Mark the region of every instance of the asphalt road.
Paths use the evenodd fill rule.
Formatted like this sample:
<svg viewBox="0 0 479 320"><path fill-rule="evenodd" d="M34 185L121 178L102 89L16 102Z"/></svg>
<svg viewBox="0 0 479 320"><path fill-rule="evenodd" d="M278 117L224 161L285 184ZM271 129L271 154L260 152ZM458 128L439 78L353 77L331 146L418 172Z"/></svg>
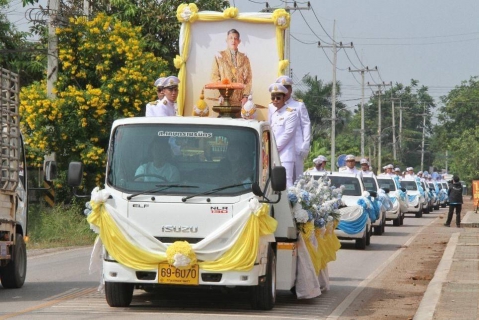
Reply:
<svg viewBox="0 0 479 320"><path fill-rule="evenodd" d="M236 290L213 290L185 288L148 293L142 290L135 290L133 302L129 308L110 308L105 301L104 294L97 291L100 275L88 273L89 259L91 248L79 248L48 253L29 257L26 283L22 289L6 290L0 287L0 319L101 319L122 318L126 319L167 318L171 320L180 319L235 319L337 319L345 308L361 294L361 290L394 259L404 245L411 241L421 227L430 224L442 210L415 219L413 215L407 215L403 226L395 227L389 221L384 235L372 237L370 246L365 250L356 250L352 241L341 241L342 246L337 255L337 260L329 264L331 290L314 299L308 300L298 300L289 292L279 292L275 308L267 312L261 312L249 309L247 293Z"/></svg>

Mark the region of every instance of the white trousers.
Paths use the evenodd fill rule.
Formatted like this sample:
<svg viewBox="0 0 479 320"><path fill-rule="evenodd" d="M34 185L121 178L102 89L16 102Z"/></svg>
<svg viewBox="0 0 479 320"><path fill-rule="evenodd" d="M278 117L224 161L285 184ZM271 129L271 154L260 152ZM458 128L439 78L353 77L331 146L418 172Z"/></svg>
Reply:
<svg viewBox="0 0 479 320"><path fill-rule="evenodd" d="M293 181L294 168L295 162L282 162L282 166L284 166L286 170L287 189L288 188L293 186L294 179Z"/></svg>
<svg viewBox="0 0 479 320"><path fill-rule="evenodd" d="M298 179L298 177L304 173L304 158L298 155L297 154L296 159L294 164L293 183Z"/></svg>

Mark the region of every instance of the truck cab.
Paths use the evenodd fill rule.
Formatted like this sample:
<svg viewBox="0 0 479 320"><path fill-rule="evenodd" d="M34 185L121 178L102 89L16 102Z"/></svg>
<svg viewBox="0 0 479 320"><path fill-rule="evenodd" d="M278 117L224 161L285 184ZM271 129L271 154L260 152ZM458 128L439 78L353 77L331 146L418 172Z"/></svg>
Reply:
<svg viewBox="0 0 479 320"><path fill-rule="evenodd" d="M166 247L180 241L199 246L211 239L224 226L232 223L249 205L250 200L258 196L264 202L271 204L268 214L277 220L277 227L273 238L261 241L254 265L251 270L237 271L211 271L200 268L182 279L180 271L175 277L175 268L167 263L160 263L158 267L150 270L137 270L119 263L105 248L103 256L103 278L105 282L106 298L110 306L129 306L134 288L149 288L167 285L249 287L252 292L251 302L254 309L272 309L277 289L289 290L293 287L296 273L296 251L297 231L287 196L281 197L281 193L285 188L285 175L281 177L281 164L269 124L262 121L225 118L173 117L124 118L113 122L108 152L105 189L110 194L106 202L125 222L125 226L135 226L142 230L143 237L153 237ZM224 246L223 242L232 237L240 231L231 228L215 239L214 247ZM69 170L69 181L74 181L73 186L81 181L81 170ZM206 259L215 259L214 254L205 254ZM77 172L77 177L71 176L70 172Z"/></svg>

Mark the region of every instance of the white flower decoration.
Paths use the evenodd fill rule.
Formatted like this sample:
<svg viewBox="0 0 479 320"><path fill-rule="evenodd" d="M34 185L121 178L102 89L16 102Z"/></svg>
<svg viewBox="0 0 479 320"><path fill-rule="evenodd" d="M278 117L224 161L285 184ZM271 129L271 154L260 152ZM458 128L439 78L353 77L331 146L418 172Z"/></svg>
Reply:
<svg viewBox="0 0 479 320"><path fill-rule="evenodd" d="M277 24L278 26L282 26L286 24L286 22L287 22L285 17L283 16L279 17L277 20Z"/></svg>
<svg viewBox="0 0 479 320"><path fill-rule="evenodd" d="M192 13L191 9L187 6L186 6L180 16L181 16L184 21L189 21L190 17L191 17Z"/></svg>
<svg viewBox="0 0 479 320"><path fill-rule="evenodd" d="M174 261L173 266L175 266L177 268L181 267L185 267L189 265L191 261L191 259L184 255L180 253L176 253L174 256Z"/></svg>

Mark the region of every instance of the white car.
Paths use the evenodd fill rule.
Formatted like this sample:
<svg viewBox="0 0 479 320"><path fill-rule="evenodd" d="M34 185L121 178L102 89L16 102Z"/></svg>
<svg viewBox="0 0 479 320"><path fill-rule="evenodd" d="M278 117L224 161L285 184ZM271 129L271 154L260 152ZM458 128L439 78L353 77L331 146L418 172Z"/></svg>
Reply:
<svg viewBox="0 0 479 320"><path fill-rule="evenodd" d="M359 249L364 249L370 244L371 228L371 221L368 214L356 203L362 196L365 189L363 181L359 175L344 173L335 173L337 172L327 174L332 186L339 187L343 186L342 199L347 207L340 209L341 217L338 226L335 230L335 233L339 239L350 240L355 240L355 247Z"/></svg>
<svg viewBox="0 0 479 320"><path fill-rule="evenodd" d="M447 205L449 201L448 196L448 190L449 186L446 180L440 180L436 183L438 183L440 190L439 198L440 200L440 206L444 209Z"/></svg>
<svg viewBox="0 0 479 320"><path fill-rule="evenodd" d="M380 188L384 190L389 190L388 194L393 204L393 209L386 211L386 221L393 221L393 225L398 226L403 225L404 215L408 210L407 194L407 190L400 185L399 177L393 177L389 175L379 175L377 178L378 183Z"/></svg>
<svg viewBox="0 0 479 320"><path fill-rule="evenodd" d="M423 213L430 213L432 210L432 204L433 200L430 195L429 191L429 187L425 182L424 180L418 180L419 184L423 191Z"/></svg>
<svg viewBox="0 0 479 320"><path fill-rule="evenodd" d="M401 186L407 190L407 194L408 208L407 213L414 213L417 218L422 217L423 209L424 197L421 193L419 189L420 185L415 179L405 179L400 181Z"/></svg>
<svg viewBox="0 0 479 320"><path fill-rule="evenodd" d="M372 226L374 230L374 234L377 235L381 235L385 232L386 218L386 211L382 205L380 208L380 216L377 220L372 223ZM374 193L378 193L380 188L378 184L378 182L375 176L367 177L363 176L365 177L362 177L365 188L367 192L373 191Z"/></svg>
<svg viewBox="0 0 479 320"><path fill-rule="evenodd" d="M431 208L435 210L439 210L440 204L440 200L439 195L440 197L439 191L440 193L439 185L436 183L438 182L428 181L427 184L431 193L433 196L432 200L432 204Z"/></svg>

